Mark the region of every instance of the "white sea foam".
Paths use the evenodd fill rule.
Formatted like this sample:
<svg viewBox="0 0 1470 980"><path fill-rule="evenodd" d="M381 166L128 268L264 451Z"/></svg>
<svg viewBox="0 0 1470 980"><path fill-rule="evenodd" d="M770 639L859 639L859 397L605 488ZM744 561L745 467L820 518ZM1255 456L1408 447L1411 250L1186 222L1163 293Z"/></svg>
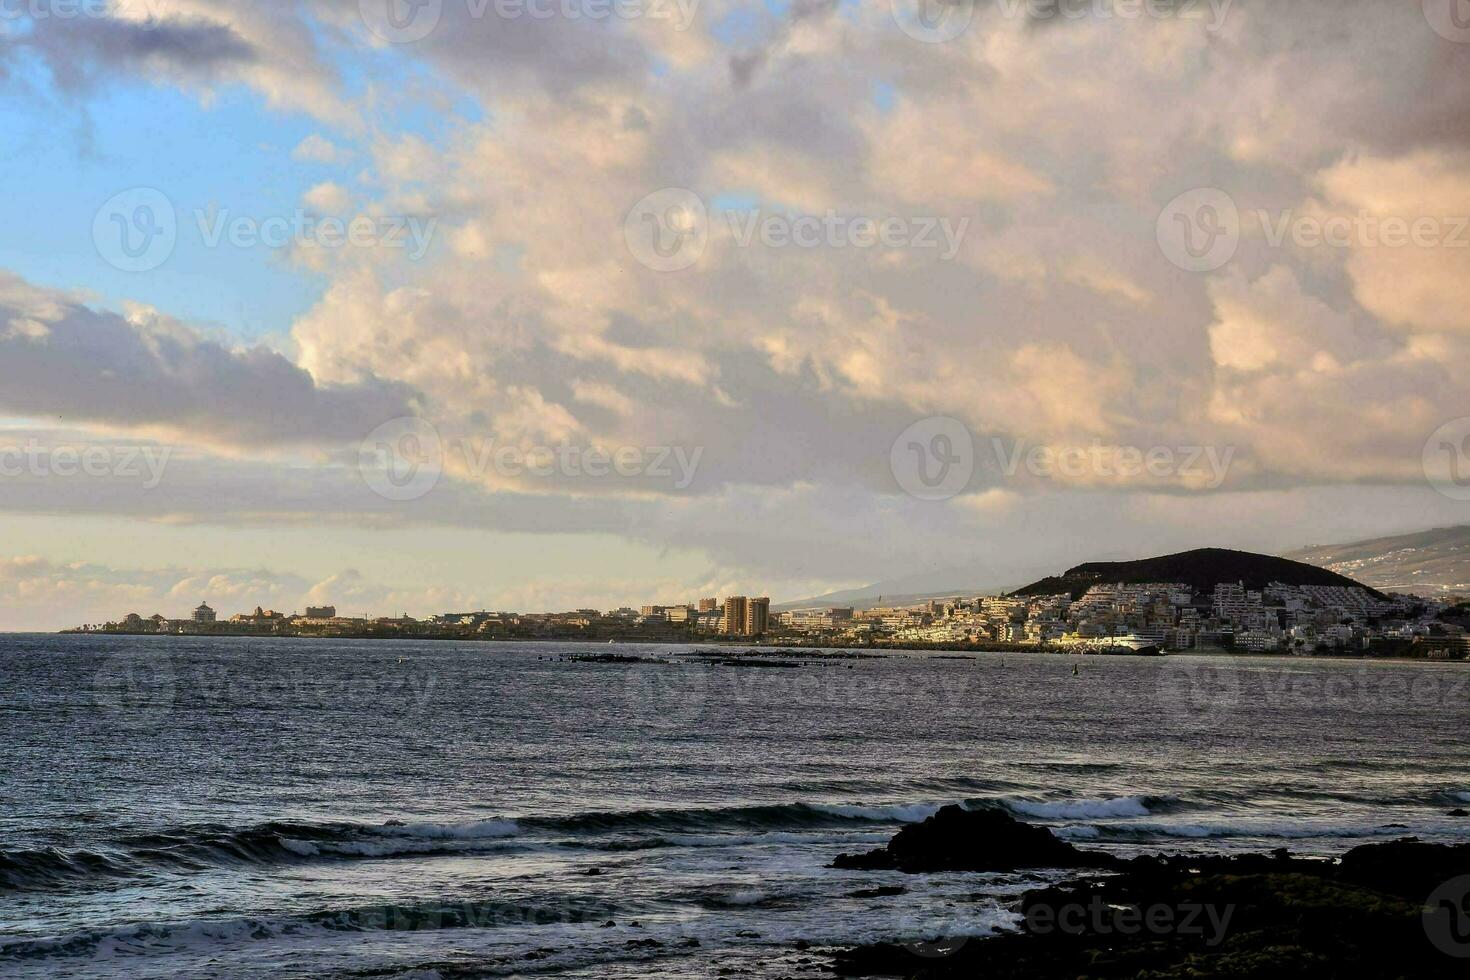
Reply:
<svg viewBox="0 0 1470 980"><path fill-rule="evenodd" d="M751 834L662 834L659 839L672 846L699 848L728 847L758 845L794 845L802 847L824 845L854 846L861 844L885 844L892 836L891 832L881 831L834 834L821 831L805 832L771 831Z"/></svg>
<svg viewBox="0 0 1470 980"><path fill-rule="evenodd" d="M752 889L736 891L721 898L722 904L733 906L744 906L757 904L773 896L767 893Z"/></svg>
<svg viewBox="0 0 1470 980"><path fill-rule="evenodd" d="M940 807L936 804L905 804L872 806L862 805L818 804L812 808L820 811L847 818L880 821L888 820L907 823L920 822L935 814Z"/></svg>
<svg viewBox="0 0 1470 980"><path fill-rule="evenodd" d="M1007 808L1017 813L1041 819L1056 819L1079 820L1150 816L1151 812L1142 797L1132 796L1095 800L1068 800L1043 802L1024 800L1009 800L1005 802Z"/></svg>
<svg viewBox="0 0 1470 980"><path fill-rule="evenodd" d="M1090 825L1073 825L1055 828L1053 832L1064 839L1095 839L1101 836L1101 832L1097 827Z"/></svg>
<svg viewBox="0 0 1470 980"><path fill-rule="evenodd" d="M1123 836L1133 838L1173 838L1196 839L1231 838L1299 839L1330 838L1348 839L1406 835L1415 832L1404 827L1332 825L1290 822L1241 821L1236 822L1138 822L1098 825L1079 824L1056 828L1056 832L1062 837L1091 839L1101 836Z"/></svg>
<svg viewBox="0 0 1470 980"><path fill-rule="evenodd" d="M509 837L520 833L520 828L514 820L488 819L469 823L451 824L442 824L422 822L386 825L376 831L381 834L439 840L446 839L475 840Z"/></svg>

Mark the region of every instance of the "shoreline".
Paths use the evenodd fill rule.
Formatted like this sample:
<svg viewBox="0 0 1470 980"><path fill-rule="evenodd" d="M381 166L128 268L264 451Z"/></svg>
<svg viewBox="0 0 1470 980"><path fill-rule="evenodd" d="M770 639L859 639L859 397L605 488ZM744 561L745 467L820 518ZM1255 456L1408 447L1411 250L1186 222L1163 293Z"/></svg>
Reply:
<svg viewBox="0 0 1470 980"><path fill-rule="evenodd" d="M989 643L807 643L798 638L764 641L747 637L734 638L715 635L693 637L645 637L605 636L593 638L574 636L491 636L436 634L431 633L406 635L400 632L362 631L347 633L263 632L251 630L213 630L187 633L66 629L39 633L0 633L6 635L115 637L119 636L179 639L218 638L454 642L494 644L521 643L574 643L592 646L627 645L669 646L721 646L750 648L759 655L784 649L793 651L820 650L896 653L1037 654L1098 658L1151 659L1184 656L1228 659L1257 658L1292 661L1326 661L1430 663L1452 664L1470 662L1470 657L1459 659L1364 653L1295 654L1278 651L1236 651L1218 647L1133 654L1074 650L1044 645Z"/></svg>
<svg viewBox="0 0 1470 980"><path fill-rule="evenodd" d="M1074 869L1073 877L1025 891L1006 907L1018 917L1017 930L975 937L917 934L823 951L837 976L902 976L917 980L987 977L1080 976L1115 979L1170 976L1459 976L1470 950L1464 902L1470 885L1470 843L1427 843L1413 837L1355 846L1329 859L1293 856L1287 848L1232 855L1162 852L1130 858L1074 846L1046 829L993 810L969 810L953 805L899 831L885 847L864 853L839 855L832 868L921 875Z"/></svg>

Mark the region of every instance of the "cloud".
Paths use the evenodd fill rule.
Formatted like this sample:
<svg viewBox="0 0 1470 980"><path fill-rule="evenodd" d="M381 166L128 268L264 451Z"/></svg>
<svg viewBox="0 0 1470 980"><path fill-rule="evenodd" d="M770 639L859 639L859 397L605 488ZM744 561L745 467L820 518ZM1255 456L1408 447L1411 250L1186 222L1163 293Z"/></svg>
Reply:
<svg viewBox="0 0 1470 980"><path fill-rule="evenodd" d="M314 185L303 196L303 203L314 212L332 215L342 215L352 206L352 198L350 192L340 185L330 181Z"/></svg>
<svg viewBox="0 0 1470 980"><path fill-rule="evenodd" d="M259 0L247 5L224 0L123 0L108 7L108 16L95 16L89 9L82 16L44 16L26 19L26 29L0 35L0 66L16 67L26 57L43 63L56 89L73 100L93 95L99 88L134 78L152 84L169 84L207 96L230 84L247 84L262 94L273 107L306 112L351 128L356 122L341 98L340 80L316 42L303 6L291 0Z"/></svg>
<svg viewBox="0 0 1470 980"><path fill-rule="evenodd" d="M47 631L120 620L133 611L146 618L156 613L172 619L187 619L202 600L214 607L222 619L260 607L288 613L304 611L306 605L336 604L343 616L387 616L409 610L419 618L451 610L481 608L488 598L440 588L403 588L370 581L354 570L346 570L316 582L276 570L212 567L117 568L90 563L56 563L38 556L0 556L0 601L6 610L0 616L0 629Z"/></svg>
<svg viewBox="0 0 1470 980"><path fill-rule="evenodd" d="M136 308L127 315L89 307L67 294L35 287L6 272L0 275L0 409L15 416L93 423L104 427L173 433L182 439L223 446L296 446L361 440L366 420L381 421L412 414L414 391L401 383L370 379L325 385L278 352L261 347L237 347L208 338L189 327L146 308Z"/></svg>
<svg viewBox="0 0 1470 980"><path fill-rule="evenodd" d="M1470 284L1465 274L1470 258L1470 151L1451 154L1436 150L1424 150L1395 158L1363 156L1345 159L1322 171L1317 178L1327 199L1320 209L1321 220L1351 222L1347 268L1359 303L1386 323L1405 330L1470 332Z"/></svg>
<svg viewBox="0 0 1470 980"><path fill-rule="evenodd" d="M351 157L351 153L320 134L314 133L303 139L293 150L291 159L301 162L328 164L343 163Z"/></svg>

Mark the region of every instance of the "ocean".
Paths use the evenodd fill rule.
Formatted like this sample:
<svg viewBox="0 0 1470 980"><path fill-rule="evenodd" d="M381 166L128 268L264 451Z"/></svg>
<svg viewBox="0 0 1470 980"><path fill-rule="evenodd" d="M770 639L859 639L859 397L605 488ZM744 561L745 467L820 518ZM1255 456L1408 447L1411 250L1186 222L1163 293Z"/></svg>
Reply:
<svg viewBox="0 0 1470 980"><path fill-rule="evenodd" d="M829 870L836 854L873 848L945 803L1001 808L1080 844L1122 852L1271 850L1330 855L1372 839L1470 840L1470 820L1448 812L1470 804L1470 665L1198 656L1139 659L1024 654L843 656L791 655L799 667L728 666L689 647L17 635L0 637L0 974L9 977L624 977L797 976L821 973L820 947L882 938L974 940L1015 927L1006 900L1058 873L926 876ZM658 664L572 662L568 657L611 653L668 660Z"/></svg>

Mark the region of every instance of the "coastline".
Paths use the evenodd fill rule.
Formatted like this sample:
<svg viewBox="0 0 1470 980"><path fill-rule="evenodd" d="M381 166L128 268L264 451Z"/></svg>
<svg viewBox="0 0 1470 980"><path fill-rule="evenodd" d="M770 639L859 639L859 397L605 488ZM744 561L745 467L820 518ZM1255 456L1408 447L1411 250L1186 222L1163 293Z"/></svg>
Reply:
<svg viewBox="0 0 1470 980"><path fill-rule="evenodd" d="M1356 846L1331 859L1294 857L1286 848L1227 856L1161 852L1123 859L1107 851L1084 850L1002 812L949 806L920 823L904 827L883 849L838 857L833 868L900 871L908 876L1076 868L1075 877L1025 891L1011 906L1017 930L981 937L923 934L826 951L838 976L904 976L916 980L987 977L1079 976L1121 978L1168 976L1459 976L1470 947L1464 902L1470 891L1470 844L1425 843L1414 837Z"/></svg>
<svg viewBox="0 0 1470 980"><path fill-rule="evenodd" d="M1218 647L1138 653L1085 651L1049 645L1012 644L989 641L982 644L890 641L867 643L815 642L800 637L760 638L707 635L675 637L666 636L545 634L533 635L485 635L430 631L407 633L397 630L372 630L337 632L283 632L224 628L181 633L120 630L89 630L72 628L47 633L2 635L56 635L149 637L174 639L230 638L328 640L466 642L492 644L521 643L578 643L590 645L715 646L752 649L756 655L768 655L783 649L798 651L826 650L889 653L1032 654L1097 658L1217 657L1224 659L1255 657L1289 661L1314 661L1458 663L1470 662L1470 657L1457 659L1370 652L1355 654L1338 651L1324 654L1296 654L1278 651L1239 651Z"/></svg>

